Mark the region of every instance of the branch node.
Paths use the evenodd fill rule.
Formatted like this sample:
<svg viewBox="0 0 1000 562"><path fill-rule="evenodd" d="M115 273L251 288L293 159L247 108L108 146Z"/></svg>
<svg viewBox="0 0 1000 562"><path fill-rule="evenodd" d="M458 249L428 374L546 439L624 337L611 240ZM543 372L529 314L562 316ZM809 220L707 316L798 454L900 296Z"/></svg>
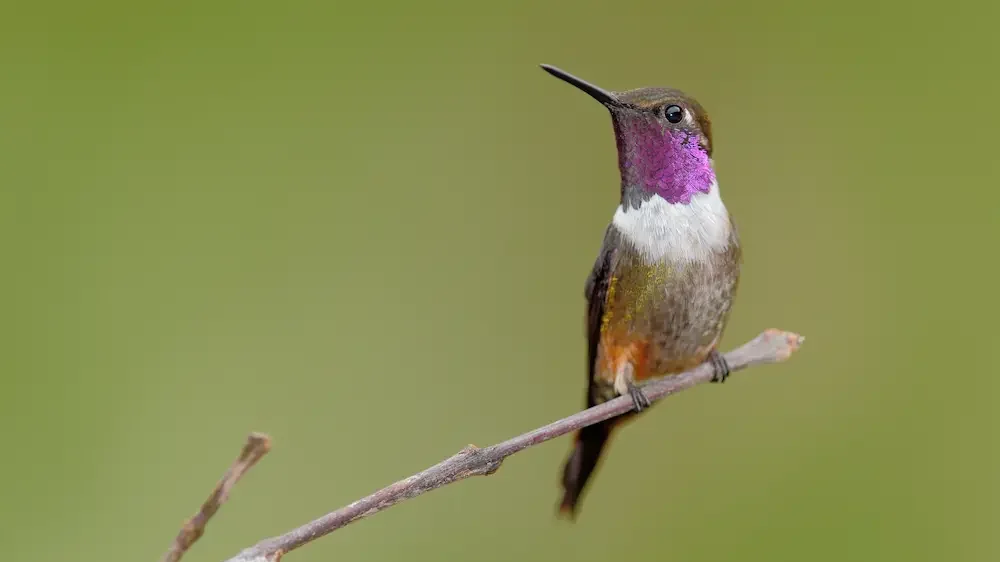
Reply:
<svg viewBox="0 0 1000 562"><path fill-rule="evenodd" d="M494 474L498 471L502 464L502 459L496 459L488 462L483 468L482 475L486 476Z"/></svg>
<svg viewBox="0 0 1000 562"><path fill-rule="evenodd" d="M477 452L482 450L481 448L473 444L469 444L463 448L459 451L459 455L472 456L476 454Z"/></svg>
<svg viewBox="0 0 1000 562"><path fill-rule="evenodd" d="M465 447L457 453L454 457L461 458L465 466L459 471L462 476L490 475L494 473L500 468L503 459L492 455L492 447L484 448L471 444Z"/></svg>

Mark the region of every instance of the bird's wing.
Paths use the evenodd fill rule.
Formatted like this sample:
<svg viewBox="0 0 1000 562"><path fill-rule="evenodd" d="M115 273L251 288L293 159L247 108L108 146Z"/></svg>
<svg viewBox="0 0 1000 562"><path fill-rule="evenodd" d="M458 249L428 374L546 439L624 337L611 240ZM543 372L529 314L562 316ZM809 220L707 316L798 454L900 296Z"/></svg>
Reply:
<svg viewBox="0 0 1000 562"><path fill-rule="evenodd" d="M595 405L590 387L594 382L597 356L601 333L601 326L604 313L608 288L610 282L613 262L616 250L610 243L613 226L609 226L605 233L603 243L592 270L585 283L585 296L587 300L587 336L588 342L587 371L587 407Z"/></svg>

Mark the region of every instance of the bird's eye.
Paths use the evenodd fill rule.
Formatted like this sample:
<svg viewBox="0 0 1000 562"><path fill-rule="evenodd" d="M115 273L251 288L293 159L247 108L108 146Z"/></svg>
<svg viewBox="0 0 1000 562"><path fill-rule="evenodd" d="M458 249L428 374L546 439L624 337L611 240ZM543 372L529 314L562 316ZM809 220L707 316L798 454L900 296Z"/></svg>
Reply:
<svg viewBox="0 0 1000 562"><path fill-rule="evenodd" d="M676 105L670 105L664 109L664 115L668 122L675 124L681 122L684 117L684 110L680 106Z"/></svg>

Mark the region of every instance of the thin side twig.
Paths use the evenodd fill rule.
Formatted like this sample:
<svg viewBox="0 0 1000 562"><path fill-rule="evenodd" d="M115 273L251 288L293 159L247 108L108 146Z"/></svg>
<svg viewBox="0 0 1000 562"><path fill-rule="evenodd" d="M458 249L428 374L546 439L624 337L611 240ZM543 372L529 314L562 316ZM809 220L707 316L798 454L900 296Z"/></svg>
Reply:
<svg viewBox="0 0 1000 562"><path fill-rule="evenodd" d="M231 489L249 469L255 465L270 449L270 439L267 435L259 433L251 433L237 458L217 484L198 512L184 522L181 529L168 550L161 559L161 562L177 562L192 545L196 541L203 535L207 523L227 499Z"/></svg>
<svg viewBox="0 0 1000 562"><path fill-rule="evenodd" d="M491 474L498 469L505 458L527 448L632 410L634 404L629 396L622 396L489 447L479 448L471 444L449 458L425 470L390 485L350 504L281 535L264 540L244 550L226 562L278 562L283 554L328 534L357 520L367 517L399 502L472 476ZM772 329L764 332L749 342L725 355L732 373L754 365L785 361L803 343L804 338L796 334ZM714 374L713 367L706 363L684 373L651 381L642 387L651 402L711 380Z"/></svg>

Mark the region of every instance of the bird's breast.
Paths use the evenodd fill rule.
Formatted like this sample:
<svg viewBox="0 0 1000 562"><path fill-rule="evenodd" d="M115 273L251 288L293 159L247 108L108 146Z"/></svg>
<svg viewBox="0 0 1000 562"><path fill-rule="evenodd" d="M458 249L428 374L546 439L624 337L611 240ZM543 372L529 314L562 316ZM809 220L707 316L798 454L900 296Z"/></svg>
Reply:
<svg viewBox="0 0 1000 562"><path fill-rule="evenodd" d="M694 258L687 256L682 259L669 256L654 260L638 245L620 233L621 247L617 248L615 261L612 265L601 321L598 371L604 379L612 378L624 361L632 362L639 379L682 371L702 362L718 341L729 313L739 276L739 247L734 234L725 246Z"/></svg>

